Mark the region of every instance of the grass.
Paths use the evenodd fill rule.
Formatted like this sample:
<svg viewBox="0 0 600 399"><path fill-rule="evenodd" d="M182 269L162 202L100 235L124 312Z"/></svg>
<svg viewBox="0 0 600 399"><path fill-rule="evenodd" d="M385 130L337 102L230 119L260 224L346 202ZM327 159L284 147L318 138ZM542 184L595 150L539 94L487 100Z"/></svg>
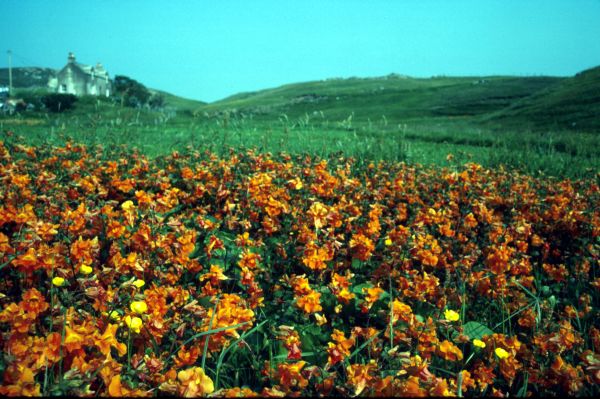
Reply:
<svg viewBox="0 0 600 399"><path fill-rule="evenodd" d="M323 156L340 152L359 159L403 161L423 164L448 165L448 154L458 163L473 161L488 167L517 168L528 173L576 178L593 176L599 170L600 126L595 125L600 102L597 92L599 67L568 78L544 77L437 77L421 79L392 75L379 78L332 79L292 84L252 93L241 93L210 104L181 98L162 91L166 105L163 111L124 108L106 98L82 97L74 110L57 115L35 112L0 117L0 130L10 130L24 137L25 142L32 144L61 144L70 139L90 145L110 143L135 147L148 156L154 157L189 147L206 148L222 155L231 147L240 148L254 147L266 152L308 153ZM40 95L40 89L20 91L25 97Z"/></svg>
<svg viewBox="0 0 600 399"><path fill-rule="evenodd" d="M333 122L321 117L292 119L284 115L276 123L261 122L248 118L225 116L218 118L175 116L162 113L143 112L102 103L94 105L92 113L73 113L50 118L25 116L0 119L0 130L11 130L24 136L25 143L34 144L60 144L70 139L90 145L110 143L135 147L148 156L154 157L189 147L206 148L219 154L227 152L229 147L241 148L254 147L266 152L309 153L322 156L339 152L361 159L403 161L425 164L448 165L447 155L451 153L456 163L472 161L488 167L504 166L521 169L527 173L569 177L591 177L599 168L600 137L592 133L554 132L543 133L510 131L498 133L470 125L468 121L452 120L414 120L410 123L391 126L383 120L369 124L355 124L348 118Z"/></svg>

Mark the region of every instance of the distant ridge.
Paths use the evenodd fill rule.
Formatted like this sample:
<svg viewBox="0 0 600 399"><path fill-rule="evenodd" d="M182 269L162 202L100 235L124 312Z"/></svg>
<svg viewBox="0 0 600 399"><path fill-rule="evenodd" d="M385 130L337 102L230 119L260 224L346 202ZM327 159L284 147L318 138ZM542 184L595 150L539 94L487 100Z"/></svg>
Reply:
<svg viewBox="0 0 600 399"><path fill-rule="evenodd" d="M47 87L47 84L50 77L55 77L57 71L51 68L31 67L20 67L16 68L12 68L13 82L13 88L25 88L29 89L34 88L43 88ZM0 85L7 86L9 85L9 73L8 68L0 68Z"/></svg>
<svg viewBox="0 0 600 399"><path fill-rule="evenodd" d="M572 77L537 76L533 77L507 76L490 76L414 78L396 74L375 78L339 78L290 84L254 92L239 93L201 107L198 111L212 116L224 113L247 115L266 120L277 119L283 114L292 119L323 113L328 120L343 120L351 116L354 123L368 123L383 119L393 124L427 119L432 121L436 118L467 119L471 122L492 128L523 128L535 130L556 129L600 131L600 66L583 71Z"/></svg>

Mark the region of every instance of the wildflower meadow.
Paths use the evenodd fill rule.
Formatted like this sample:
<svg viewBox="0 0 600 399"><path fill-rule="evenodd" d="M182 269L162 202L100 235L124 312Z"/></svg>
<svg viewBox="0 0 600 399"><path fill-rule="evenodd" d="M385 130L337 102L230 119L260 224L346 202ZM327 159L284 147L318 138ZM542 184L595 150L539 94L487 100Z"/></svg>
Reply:
<svg viewBox="0 0 600 399"><path fill-rule="evenodd" d="M5 134L0 144L0 395L19 395L239 397L356 396L466 396L600 395L600 333L599 304L600 194L598 177L573 180L522 174L517 171L456 162L449 155L447 166L428 166L390 161L373 161L336 154L327 156L263 152L239 147L219 154L192 148L151 159L128 147L90 146L69 142L60 146L24 144Z"/></svg>

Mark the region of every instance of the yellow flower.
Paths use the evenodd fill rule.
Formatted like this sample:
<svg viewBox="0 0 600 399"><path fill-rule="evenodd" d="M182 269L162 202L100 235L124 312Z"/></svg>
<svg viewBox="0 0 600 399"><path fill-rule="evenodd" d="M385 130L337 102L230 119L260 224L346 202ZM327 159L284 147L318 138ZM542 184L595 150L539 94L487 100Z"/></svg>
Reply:
<svg viewBox="0 0 600 399"><path fill-rule="evenodd" d="M126 200L121 206L122 209L128 212L133 210L135 206L131 200Z"/></svg>
<svg viewBox="0 0 600 399"><path fill-rule="evenodd" d="M486 345L485 342L482 341L478 339L475 339L472 341L474 346L480 348L485 348Z"/></svg>
<svg viewBox="0 0 600 399"><path fill-rule="evenodd" d="M390 238L386 238L385 241L385 245L388 246L392 245L392 240Z"/></svg>
<svg viewBox="0 0 600 399"><path fill-rule="evenodd" d="M327 323L327 319L325 316L318 313L316 313L314 314L318 325L320 326L326 323Z"/></svg>
<svg viewBox="0 0 600 399"><path fill-rule="evenodd" d="M128 315L129 316L126 316L124 320L129 329L137 333L140 333L140 330L143 324L141 319L137 317L132 317Z"/></svg>
<svg viewBox="0 0 600 399"><path fill-rule="evenodd" d="M496 348L495 351L496 356L501 359L504 359L508 357L509 355L509 353L505 350L502 348Z"/></svg>
<svg viewBox="0 0 600 399"><path fill-rule="evenodd" d="M65 279L61 277L54 277L52 280L52 284L58 287L64 285L65 281Z"/></svg>
<svg viewBox="0 0 600 399"><path fill-rule="evenodd" d="M87 275L93 272L93 268L85 264L80 267L80 273Z"/></svg>
<svg viewBox="0 0 600 399"><path fill-rule="evenodd" d="M138 314L142 314L148 311L147 304L143 301L135 301L131 303L130 308L132 311Z"/></svg>
<svg viewBox="0 0 600 399"><path fill-rule="evenodd" d="M145 281L143 280L139 280L139 279L135 281L134 280L133 285L136 286L138 288L140 288L144 286L145 285Z"/></svg>
<svg viewBox="0 0 600 399"><path fill-rule="evenodd" d="M449 309L446 309L444 313L445 319L452 322L454 321L458 321L460 318L460 317L459 313Z"/></svg>
<svg viewBox="0 0 600 399"><path fill-rule="evenodd" d="M109 316L112 320L117 321L121 320L120 319L120 314L115 310L113 310L110 314Z"/></svg>

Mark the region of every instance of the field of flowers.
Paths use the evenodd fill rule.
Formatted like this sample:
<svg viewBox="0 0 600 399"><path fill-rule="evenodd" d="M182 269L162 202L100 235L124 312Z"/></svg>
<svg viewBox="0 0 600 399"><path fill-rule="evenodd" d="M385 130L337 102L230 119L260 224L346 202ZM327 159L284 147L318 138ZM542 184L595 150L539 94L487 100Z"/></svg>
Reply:
<svg viewBox="0 0 600 399"><path fill-rule="evenodd" d="M0 145L0 395L153 396L367 396L596 395L600 393L600 338L599 301L600 193L597 178L580 181L534 178L514 172L449 163L447 168L370 161L334 156L325 159L307 155L263 154L250 150L232 150L226 157L192 150L150 160L133 150L75 145L29 147L7 137Z"/></svg>

